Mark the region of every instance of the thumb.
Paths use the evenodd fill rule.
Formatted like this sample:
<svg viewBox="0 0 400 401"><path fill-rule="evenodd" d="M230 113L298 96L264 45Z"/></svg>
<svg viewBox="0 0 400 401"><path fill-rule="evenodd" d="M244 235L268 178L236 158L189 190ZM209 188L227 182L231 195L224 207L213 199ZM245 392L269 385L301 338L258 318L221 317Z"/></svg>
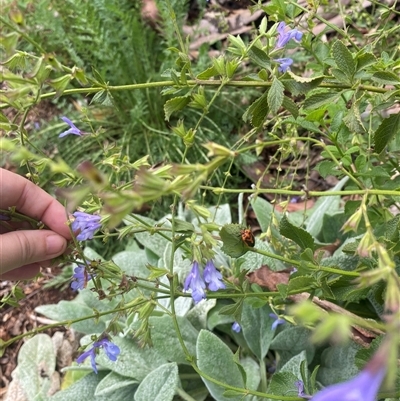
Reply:
<svg viewBox="0 0 400 401"><path fill-rule="evenodd" d="M0 235L0 275L8 271L34 262L38 262L51 259L62 254L65 250L67 246L67 240L63 237L49 230L19 230Z"/></svg>

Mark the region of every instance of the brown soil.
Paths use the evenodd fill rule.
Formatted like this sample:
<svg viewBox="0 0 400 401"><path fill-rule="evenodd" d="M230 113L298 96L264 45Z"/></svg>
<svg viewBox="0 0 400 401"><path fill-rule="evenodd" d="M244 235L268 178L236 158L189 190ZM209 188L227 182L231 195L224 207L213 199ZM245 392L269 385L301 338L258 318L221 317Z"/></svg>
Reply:
<svg viewBox="0 0 400 401"><path fill-rule="evenodd" d="M52 304L57 303L61 300L72 300L77 294L68 288L62 290L55 288L44 289L43 286L60 272L60 268L43 269L42 276L33 281L21 282L17 284L21 289L25 295L24 299L18 301L18 308L6 304L0 311L0 341L7 341L21 334L26 333L40 326L41 326L41 318L36 314L35 309L38 305ZM24 338L13 343L4 350L0 357L0 400L3 397L11 380L11 373L16 368L17 362L17 357L19 350L24 342ZM17 283L9 281L0 281L0 299L8 295L12 288ZM43 332L51 335L56 331L65 331L65 327L57 327Z"/></svg>

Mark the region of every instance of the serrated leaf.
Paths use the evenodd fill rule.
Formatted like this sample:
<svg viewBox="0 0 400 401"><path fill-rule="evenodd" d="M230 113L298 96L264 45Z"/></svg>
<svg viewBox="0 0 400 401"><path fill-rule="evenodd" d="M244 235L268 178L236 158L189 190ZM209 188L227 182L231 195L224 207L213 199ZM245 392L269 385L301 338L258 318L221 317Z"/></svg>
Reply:
<svg viewBox="0 0 400 401"><path fill-rule="evenodd" d="M174 98L167 101L164 106L165 120L168 121L173 112L178 111L184 108L190 101L191 100L189 96L180 96Z"/></svg>
<svg viewBox="0 0 400 401"><path fill-rule="evenodd" d="M311 90L319 86L319 84L323 81L323 77L316 77L318 78L313 78L313 80L309 82L299 82L295 80L282 80L282 82L287 90L294 95L305 94Z"/></svg>
<svg viewBox="0 0 400 401"><path fill-rule="evenodd" d="M161 366L146 376L139 386L135 394L134 399L136 401L171 401L175 394L176 388L178 384L178 367L176 363L168 363Z"/></svg>
<svg viewBox="0 0 400 401"><path fill-rule="evenodd" d="M285 236L285 237L290 239L299 245L302 250L309 248L309 249L314 250L315 246L314 240L310 234L305 230L290 223L285 214L280 222L280 231L281 235Z"/></svg>
<svg viewBox="0 0 400 401"><path fill-rule="evenodd" d="M280 107L281 107L284 97L284 87L282 83L275 76L269 91L268 92L267 99L268 105L270 109L273 114L276 114Z"/></svg>
<svg viewBox="0 0 400 401"><path fill-rule="evenodd" d="M352 78L355 72L356 65L354 60L352 54L344 44L344 43L338 40L332 45L332 54L339 69L350 79Z"/></svg>
<svg viewBox="0 0 400 401"><path fill-rule="evenodd" d="M351 132L360 133L365 133L365 129L362 123L361 118L358 107L358 103L355 103L344 118L343 117L343 121L347 127Z"/></svg>
<svg viewBox="0 0 400 401"><path fill-rule="evenodd" d="M311 288L315 280L312 276L298 276L300 277L295 277L290 279L288 286L288 292L298 292L308 290L309 292L310 286Z"/></svg>
<svg viewBox="0 0 400 401"><path fill-rule="evenodd" d="M202 330L199 335L197 343L197 357L198 367L209 376L221 382L237 387L243 387L244 385L241 373L238 367L234 361L234 356L232 352L226 344L214 334L206 330ZM218 385L205 379L202 377L203 382L205 383L210 393L214 399L220 401L243 400L243 395L236 396L228 398L224 396L225 389Z"/></svg>
<svg viewBox="0 0 400 401"><path fill-rule="evenodd" d="M400 127L400 113L398 114L394 114L390 115L387 119L384 119L378 128L375 132L374 137L375 151L380 154L385 148L394 135L398 134Z"/></svg>
<svg viewBox="0 0 400 401"><path fill-rule="evenodd" d="M330 91L328 92L323 92L314 94L307 98L304 102L303 106L305 110L312 110L317 109L321 107L327 107L330 103L334 102L336 98L340 97L340 93Z"/></svg>
<svg viewBox="0 0 400 401"><path fill-rule="evenodd" d="M270 65L270 59L266 53L262 50L255 46L253 46L249 49L248 54L251 60L252 60L258 65L263 68L269 69Z"/></svg>
<svg viewBox="0 0 400 401"><path fill-rule="evenodd" d="M297 104L288 97L286 96L284 96L283 100L282 105L285 109L291 113L294 118L297 118L299 113Z"/></svg>
<svg viewBox="0 0 400 401"><path fill-rule="evenodd" d="M245 112L243 116L243 120L246 121L250 120L252 125L257 128L261 126L264 122L269 112L267 96L268 98L268 89L262 96L254 101L248 108Z"/></svg>
<svg viewBox="0 0 400 401"><path fill-rule="evenodd" d="M372 77L373 80L377 82L382 84L393 85L399 85L400 83L400 79L395 73L387 71L379 71L375 73L374 73Z"/></svg>
<svg viewBox="0 0 400 401"><path fill-rule="evenodd" d="M377 62L377 58L371 53L362 53L364 54L357 55L356 59L357 63L357 70L359 70L369 65L373 64Z"/></svg>

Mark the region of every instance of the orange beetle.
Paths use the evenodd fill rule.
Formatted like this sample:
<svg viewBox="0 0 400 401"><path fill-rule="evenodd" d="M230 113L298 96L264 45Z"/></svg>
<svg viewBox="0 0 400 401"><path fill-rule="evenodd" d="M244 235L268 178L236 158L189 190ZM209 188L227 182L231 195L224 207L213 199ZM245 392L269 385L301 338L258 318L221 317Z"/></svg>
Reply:
<svg viewBox="0 0 400 401"><path fill-rule="evenodd" d="M242 240L248 247L254 247L255 243L255 239L253 234L250 229L243 229L240 231Z"/></svg>

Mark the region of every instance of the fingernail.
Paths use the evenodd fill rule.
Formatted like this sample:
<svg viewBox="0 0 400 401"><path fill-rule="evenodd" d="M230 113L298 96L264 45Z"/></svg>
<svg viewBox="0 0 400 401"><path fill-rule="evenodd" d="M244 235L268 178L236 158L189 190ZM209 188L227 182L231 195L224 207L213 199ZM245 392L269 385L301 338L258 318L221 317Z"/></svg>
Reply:
<svg viewBox="0 0 400 401"><path fill-rule="evenodd" d="M49 235L46 239L46 251L48 255L57 255L61 254L64 250L66 242L66 240L62 237L58 235Z"/></svg>

